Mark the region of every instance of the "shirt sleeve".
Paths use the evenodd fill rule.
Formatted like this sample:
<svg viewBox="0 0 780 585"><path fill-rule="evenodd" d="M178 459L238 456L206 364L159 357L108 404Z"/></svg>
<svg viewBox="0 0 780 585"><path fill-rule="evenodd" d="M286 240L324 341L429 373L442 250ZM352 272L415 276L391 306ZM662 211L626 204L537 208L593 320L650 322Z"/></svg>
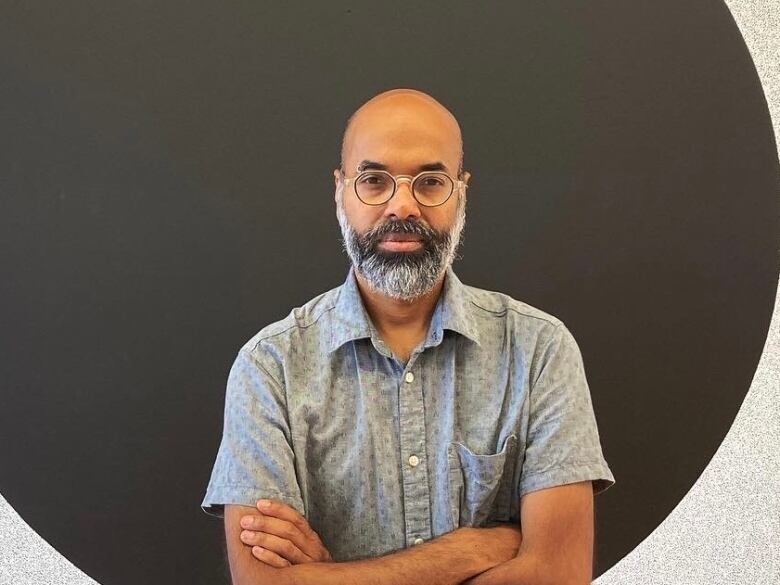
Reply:
<svg viewBox="0 0 780 585"><path fill-rule="evenodd" d="M540 370L529 394L529 410L528 431L518 490L518 497L535 490L587 480L593 480L594 495L603 492L615 483L614 477L603 455L595 416L580 350L572 335L563 323L558 323L540 358Z"/></svg>
<svg viewBox="0 0 780 585"><path fill-rule="evenodd" d="M255 352L263 349L252 350L245 346L239 352L231 368L227 383L224 416L223 434L201 509L209 515L224 518L224 504L240 504L254 507L258 499L264 498L281 500L304 514L304 508L294 466L294 457L287 413L284 388L259 361Z"/></svg>

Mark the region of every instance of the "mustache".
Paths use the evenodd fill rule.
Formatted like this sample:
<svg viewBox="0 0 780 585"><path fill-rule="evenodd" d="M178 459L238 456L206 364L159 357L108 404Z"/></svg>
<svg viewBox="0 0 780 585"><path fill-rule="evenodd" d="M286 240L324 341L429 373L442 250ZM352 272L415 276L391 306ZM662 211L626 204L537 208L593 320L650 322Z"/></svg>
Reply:
<svg viewBox="0 0 780 585"><path fill-rule="evenodd" d="M363 237L365 242L372 245L377 244L386 234L395 233L411 234L419 236L422 241L427 243L437 237L437 232L431 228L412 220L391 220L367 232Z"/></svg>

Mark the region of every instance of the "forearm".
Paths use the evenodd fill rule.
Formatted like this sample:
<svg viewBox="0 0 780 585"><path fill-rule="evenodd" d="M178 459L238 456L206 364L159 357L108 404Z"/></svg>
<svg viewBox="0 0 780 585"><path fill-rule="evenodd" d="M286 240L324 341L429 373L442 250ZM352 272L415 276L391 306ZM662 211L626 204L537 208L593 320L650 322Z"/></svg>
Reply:
<svg viewBox="0 0 780 585"><path fill-rule="evenodd" d="M528 554L520 554L516 557L496 566L474 577L463 581L461 585L547 585L550 575L544 573L544 568L537 563L535 558Z"/></svg>
<svg viewBox="0 0 780 585"><path fill-rule="evenodd" d="M425 583L431 585L456 585L501 563L490 550L492 540L479 536L483 529L461 528L430 541L383 556L359 561L299 564L276 570L273 582L288 585L306 585L310 584L325 585L401 585ZM268 572L248 573L243 582L234 585L264 585L267 581Z"/></svg>
<svg viewBox="0 0 780 585"><path fill-rule="evenodd" d="M517 556L473 577L463 581L461 585L587 585L591 583L591 575L586 577L583 572L561 567L553 562L545 562L539 557L521 548Z"/></svg>
<svg viewBox="0 0 780 585"><path fill-rule="evenodd" d="M400 585L425 583L432 585L456 585L469 578L489 569L492 565L487 563L471 541L463 536L463 531L456 531L428 542L401 550L381 557L342 563L314 563L292 566L293 583L297 584L350 585L354 584L379 585Z"/></svg>

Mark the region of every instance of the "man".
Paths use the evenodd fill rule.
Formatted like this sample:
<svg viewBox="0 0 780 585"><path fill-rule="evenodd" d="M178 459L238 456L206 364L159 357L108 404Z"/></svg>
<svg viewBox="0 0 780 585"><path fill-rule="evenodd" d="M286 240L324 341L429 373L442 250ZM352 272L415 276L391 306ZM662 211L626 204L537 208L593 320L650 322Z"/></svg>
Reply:
<svg viewBox="0 0 780 585"><path fill-rule="evenodd" d="M585 584L592 580L594 496L615 482L603 455L579 348L565 325L556 317L505 295L463 285L451 268L465 222L466 191L471 174L463 171L461 130L454 116L432 97L416 90L398 89L377 95L352 114L344 134L341 165L334 173L337 216L351 266L344 284L318 296L253 336L240 350L228 378L224 433L202 508L208 513L224 517L228 557L235 585L270 583Z"/></svg>

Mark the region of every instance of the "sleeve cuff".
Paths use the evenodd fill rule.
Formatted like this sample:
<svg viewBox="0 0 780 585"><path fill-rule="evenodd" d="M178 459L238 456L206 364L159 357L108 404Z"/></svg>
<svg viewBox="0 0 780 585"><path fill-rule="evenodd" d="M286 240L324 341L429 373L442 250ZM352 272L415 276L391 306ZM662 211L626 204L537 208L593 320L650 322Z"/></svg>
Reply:
<svg viewBox="0 0 780 585"><path fill-rule="evenodd" d="M300 497L286 494L260 487L221 485L215 485L209 487L200 508L207 514L219 518L224 518L224 504L234 504L255 507L258 499L271 499L281 501L294 508L300 513L305 516L303 503Z"/></svg>
<svg viewBox="0 0 780 585"><path fill-rule="evenodd" d="M614 477L606 462L602 460L585 463L555 467L527 475L522 478L518 488L518 497L521 497L527 493L551 487L589 480L593 482L594 496L603 492L616 483Z"/></svg>

